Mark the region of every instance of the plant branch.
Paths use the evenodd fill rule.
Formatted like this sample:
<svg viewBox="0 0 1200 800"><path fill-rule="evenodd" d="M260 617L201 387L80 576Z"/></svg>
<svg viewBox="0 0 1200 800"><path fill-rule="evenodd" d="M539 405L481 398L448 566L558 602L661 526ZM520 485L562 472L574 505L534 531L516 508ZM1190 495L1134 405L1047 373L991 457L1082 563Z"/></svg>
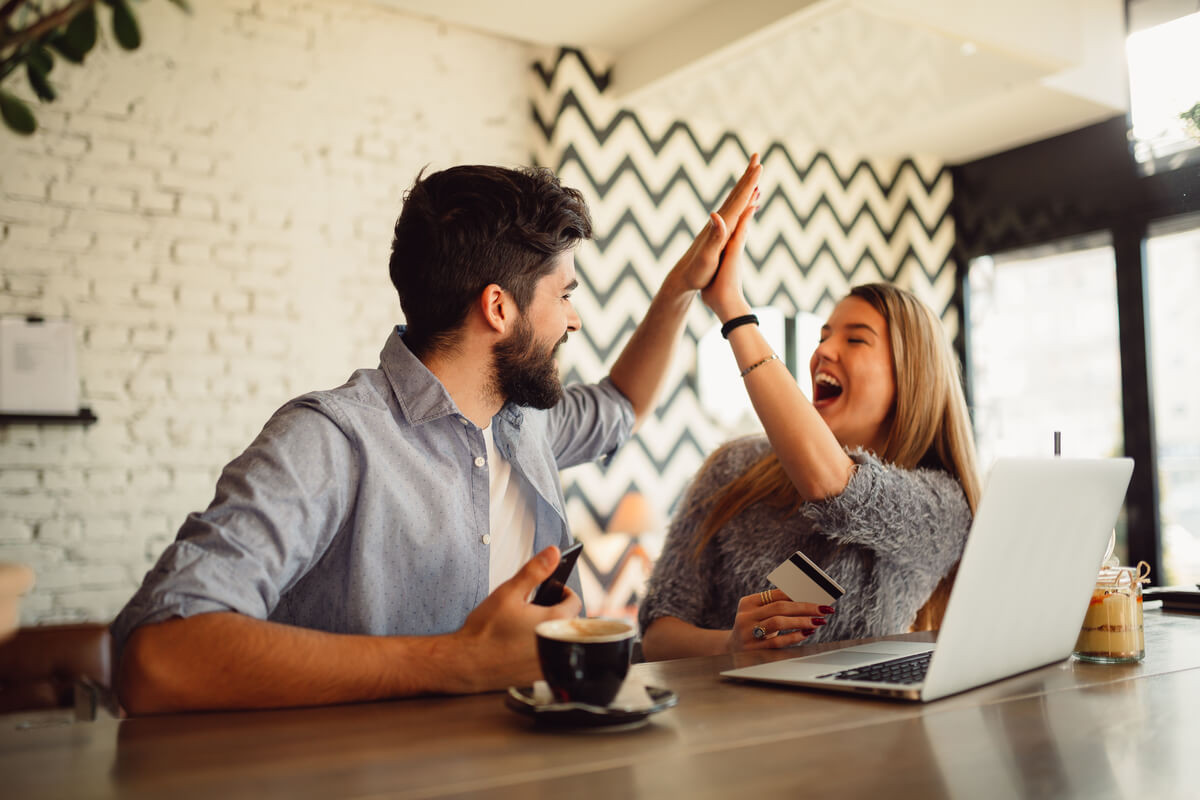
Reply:
<svg viewBox="0 0 1200 800"><path fill-rule="evenodd" d="M96 0L72 0L72 2L58 10L48 14L27 27L12 32L11 40L0 42L0 49L17 49L51 31L68 23L75 16L86 8L95 4ZM9 6L21 3L25 0L9 0L9 4L5 6L3 10L8 10Z"/></svg>
<svg viewBox="0 0 1200 800"><path fill-rule="evenodd" d="M8 56L0 60L0 84L11 73L25 60L28 51L24 46L15 50Z"/></svg>
<svg viewBox="0 0 1200 800"><path fill-rule="evenodd" d="M26 2L26 0L9 0L0 7L0 25L2 25L16 12L18 8Z"/></svg>

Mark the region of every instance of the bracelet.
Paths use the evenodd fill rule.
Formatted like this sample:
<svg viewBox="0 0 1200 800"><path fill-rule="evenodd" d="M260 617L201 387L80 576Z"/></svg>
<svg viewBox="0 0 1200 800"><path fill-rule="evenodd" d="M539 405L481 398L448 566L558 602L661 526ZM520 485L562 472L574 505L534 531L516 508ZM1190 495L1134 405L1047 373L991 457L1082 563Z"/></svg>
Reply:
<svg viewBox="0 0 1200 800"><path fill-rule="evenodd" d="M759 320L757 316L753 314L746 315L737 317L730 320L723 324L721 328L721 333L724 338L728 339L729 333L736 328L746 324L759 324Z"/></svg>
<svg viewBox="0 0 1200 800"><path fill-rule="evenodd" d="M772 353L771 355L747 367L740 372L740 377L744 377L755 369L773 360L778 360L777 354Z"/></svg>

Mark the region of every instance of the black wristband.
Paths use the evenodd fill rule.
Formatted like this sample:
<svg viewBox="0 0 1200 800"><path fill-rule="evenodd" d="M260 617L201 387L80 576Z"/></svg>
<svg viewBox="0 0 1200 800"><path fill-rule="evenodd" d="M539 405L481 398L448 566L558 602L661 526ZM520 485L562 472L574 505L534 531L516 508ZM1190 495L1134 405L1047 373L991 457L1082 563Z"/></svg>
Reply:
<svg viewBox="0 0 1200 800"><path fill-rule="evenodd" d="M759 324L759 320L757 316L753 314L747 314L747 315L736 317L724 323L721 328L721 333L724 338L728 339L730 332L736 328L746 324Z"/></svg>

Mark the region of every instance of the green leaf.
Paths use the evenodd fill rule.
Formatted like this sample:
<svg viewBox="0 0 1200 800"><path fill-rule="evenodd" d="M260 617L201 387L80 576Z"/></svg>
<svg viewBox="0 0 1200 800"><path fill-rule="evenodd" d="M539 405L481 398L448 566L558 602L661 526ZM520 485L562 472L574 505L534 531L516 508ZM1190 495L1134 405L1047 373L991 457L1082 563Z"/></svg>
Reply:
<svg viewBox="0 0 1200 800"><path fill-rule="evenodd" d="M82 64L86 53L81 51L68 39L63 34L59 33L52 36L45 40L48 46L52 48L69 61L76 64Z"/></svg>
<svg viewBox="0 0 1200 800"><path fill-rule="evenodd" d="M9 128L22 135L30 135L35 131L37 126L35 118L28 106L22 101L4 90L0 90L0 115Z"/></svg>
<svg viewBox="0 0 1200 800"><path fill-rule="evenodd" d="M90 6L75 15L66 26L65 37L71 44L75 51L85 55L93 49L97 40L97 18L94 6Z"/></svg>
<svg viewBox="0 0 1200 800"><path fill-rule="evenodd" d="M52 71L54 64L54 60L52 55L45 47L40 44L35 44L31 49L28 55L27 60L28 64L34 67L47 76Z"/></svg>
<svg viewBox="0 0 1200 800"><path fill-rule="evenodd" d="M118 43L124 50L135 50L141 45L141 35L136 18L126 0L117 0L113 6L113 32Z"/></svg>
<svg viewBox="0 0 1200 800"><path fill-rule="evenodd" d="M188 0L170 0L170 2L186 13L191 13L192 9Z"/></svg>
<svg viewBox="0 0 1200 800"><path fill-rule="evenodd" d="M44 102L51 102L55 100L57 95L54 89L48 80L46 73L42 70L31 59L26 62L27 76L30 84L38 98Z"/></svg>

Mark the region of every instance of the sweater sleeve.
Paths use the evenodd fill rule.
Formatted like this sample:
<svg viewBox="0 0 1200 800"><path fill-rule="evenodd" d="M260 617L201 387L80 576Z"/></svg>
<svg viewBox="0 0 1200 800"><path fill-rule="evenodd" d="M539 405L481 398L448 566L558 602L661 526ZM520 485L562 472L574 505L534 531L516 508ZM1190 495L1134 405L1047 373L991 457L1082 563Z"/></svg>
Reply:
<svg viewBox="0 0 1200 800"><path fill-rule="evenodd" d="M719 627L717 620L712 619L713 611L709 596L721 583L725 572L718 547L707 547L699 558L695 555L702 524L709 510L712 498L721 488L748 468L767 448L766 441L759 436L734 441L717 451L696 476L684 497L671 523L662 553L656 561L646 594L639 607L639 624L643 632L656 618L672 616L699 627Z"/></svg>
<svg viewBox="0 0 1200 800"><path fill-rule="evenodd" d="M905 469L883 463L872 454L856 451L849 454L858 466L847 487L840 495L824 500L805 503L798 512L808 520L814 531L837 544L863 546L882 557L910 568L944 575L960 556L971 521L971 513L961 486L949 473L936 469Z"/></svg>

